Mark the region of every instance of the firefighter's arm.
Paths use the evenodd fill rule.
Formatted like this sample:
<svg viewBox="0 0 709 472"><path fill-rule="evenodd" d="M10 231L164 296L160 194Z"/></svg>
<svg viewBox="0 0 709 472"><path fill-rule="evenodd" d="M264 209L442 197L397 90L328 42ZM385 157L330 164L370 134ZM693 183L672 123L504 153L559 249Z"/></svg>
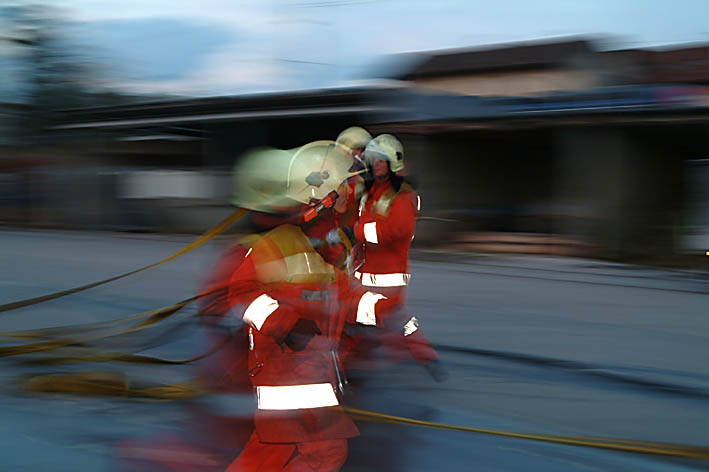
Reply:
<svg viewBox="0 0 709 472"><path fill-rule="evenodd" d="M280 301L276 293L262 293L251 302L246 308L243 315L243 321L264 335L272 337L280 344L285 340L289 333L297 323L300 316L298 312L290 306Z"/></svg>
<svg viewBox="0 0 709 472"><path fill-rule="evenodd" d="M384 217L376 217L370 221L359 220L354 228L356 240L374 244L379 244L386 245L402 239L409 239L413 236L416 214L415 205L410 196L399 194L392 202L388 214Z"/></svg>
<svg viewBox="0 0 709 472"><path fill-rule="evenodd" d="M271 337L283 349L285 345L293 351L302 351L314 336L323 334L313 320L301 317L302 313L298 309L283 302L276 292L267 292L254 299L247 307L243 315L243 321L263 335Z"/></svg>
<svg viewBox="0 0 709 472"><path fill-rule="evenodd" d="M229 285L229 303L232 309L231 316L240 317L243 322L265 335L270 336L282 341L298 320L298 315L293 308L283 303L283 299L273 287L257 281L255 267L251 259L247 258L232 276Z"/></svg>

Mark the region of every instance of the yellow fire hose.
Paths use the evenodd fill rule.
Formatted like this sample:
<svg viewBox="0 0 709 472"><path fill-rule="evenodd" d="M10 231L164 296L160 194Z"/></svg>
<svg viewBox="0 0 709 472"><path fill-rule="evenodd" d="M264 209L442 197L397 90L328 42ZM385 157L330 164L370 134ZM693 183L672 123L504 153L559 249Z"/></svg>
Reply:
<svg viewBox="0 0 709 472"><path fill-rule="evenodd" d="M646 454L705 459L709 458L709 448L697 446L613 438L530 434L472 427L418 420L344 406L344 410L355 419L366 421L391 423L522 439L577 446ZM149 386L133 386L124 374L112 372L79 372L73 373L37 375L25 380L23 387L26 391L111 396L171 401L193 399L208 392L196 382L190 381L171 385ZM178 251L158 261L138 269L93 283L41 296L0 305L0 313L48 301L95 287L129 276L167 262L200 246L224 231L245 214L248 210L238 209L224 220ZM36 363L87 362L115 361L132 363L187 364L202 359L215 352L221 345L206 353L187 360L170 360L131 354L109 353L95 353L85 356L68 356L32 360ZM119 334L137 331L172 315L190 303L218 289L183 300L175 304L103 323L97 323L80 329L95 330L112 326L129 321L142 320L126 330L121 330ZM111 333L81 339L67 340L53 340L0 348L0 357L17 356L84 344L117 334ZM23 338L50 338L73 328L67 327L0 333L0 337Z"/></svg>
<svg viewBox="0 0 709 472"><path fill-rule="evenodd" d="M83 355L69 356L59 356L25 360L27 364L39 365L59 364L68 363L82 363L105 362L111 361L116 362L136 364L184 365L196 362L210 356L223 348L231 339L231 335L226 335L222 341L205 353L188 359L178 360L173 360L143 355L105 352L107 353L88 353Z"/></svg>
<svg viewBox="0 0 709 472"><path fill-rule="evenodd" d="M41 296L0 305L0 312L8 311L37 304L79 292L130 276L140 272L154 267L176 258L201 246L215 236L223 232L249 211L241 208L236 210L226 218L186 246L174 253L160 260L143 267L115 276L95 282L77 287Z"/></svg>
<svg viewBox="0 0 709 472"><path fill-rule="evenodd" d="M194 398L204 393L195 382L188 382L170 385L134 387L125 374L114 372L81 372L69 374L50 374L34 376L25 381L23 387L26 391L35 392L74 394L101 396L141 398L166 401L175 400L184 400Z"/></svg>
<svg viewBox="0 0 709 472"><path fill-rule="evenodd" d="M76 327L64 327L29 330L10 332L0 332L0 337L19 339L51 339L47 341L0 348L0 357L8 357L52 350L70 346L74 346L131 331L127 330L121 332L68 340L50 340L62 335L73 334L106 328L130 321L143 319L134 328L138 328L150 325L169 317L194 301L217 291L222 287L218 287L214 289L189 298L172 305L132 315L115 320ZM44 302L82 291L126 277L167 262L199 247L214 237L227 229L249 211L241 208L237 210L189 244L172 254L156 262L135 270L99 281L81 286L42 296L0 305L0 312L8 311ZM123 359L130 359L124 355Z"/></svg>
<svg viewBox="0 0 709 472"><path fill-rule="evenodd" d="M172 305L145 312L125 318L121 320L147 318L129 328L116 330L112 332L72 339L64 339L44 341L13 346L0 347L0 358L5 357L16 356L57 349L65 347L81 345L109 337L138 331L170 316L183 308L193 301L207 294L201 294L181 301ZM22 337L31 337L29 332L23 332Z"/></svg>
<svg viewBox="0 0 709 472"><path fill-rule="evenodd" d="M467 432L553 443L637 453L707 459L709 456L709 448L705 447L656 442L639 441L623 439L581 436L563 436L519 433L497 430L471 427L418 420L348 407L344 407L346 412L356 419L378 422L394 423L440 429Z"/></svg>
<svg viewBox="0 0 709 472"><path fill-rule="evenodd" d="M64 336L95 331L126 323L132 321L144 319L132 327L134 328L148 326L171 316L192 302L202 298L216 293L226 288L228 284L224 283L206 291L202 292L197 295L168 306L163 307L104 322L83 324L78 326L69 326L5 332L0 332L0 338L23 339L55 339ZM12 349L20 349L24 346L31 346L29 345L21 345L19 346L13 346ZM113 336L120 333L113 332L102 337ZM95 338L89 338L93 340L102 338L100 336ZM0 347L0 357L4 356ZM202 314L198 312L198 316Z"/></svg>
<svg viewBox="0 0 709 472"><path fill-rule="evenodd" d="M344 406L344 410L355 420L399 424L520 439L543 442L643 454L703 459L709 459L709 448L698 446L658 442L639 441L627 439L584 436L565 436L522 433L449 424L419 420ZM81 372L65 374L50 374L37 376L25 381L23 387L26 391L33 392L75 394L170 401L194 399L209 392L196 381L189 381L171 385L155 386L142 386L132 385L125 375L113 372Z"/></svg>

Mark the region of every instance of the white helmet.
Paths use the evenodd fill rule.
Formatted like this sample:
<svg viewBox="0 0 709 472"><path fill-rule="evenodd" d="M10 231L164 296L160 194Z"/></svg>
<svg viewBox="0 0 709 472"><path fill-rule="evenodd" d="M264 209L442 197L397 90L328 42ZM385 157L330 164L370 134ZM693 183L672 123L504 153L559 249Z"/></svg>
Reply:
<svg viewBox="0 0 709 472"><path fill-rule="evenodd" d="M375 159L380 158L384 158L388 160L392 172L398 172L404 169L404 151L403 146L399 140L392 135L388 134L382 134L371 140L365 149L364 153L365 161L370 168Z"/></svg>
<svg viewBox="0 0 709 472"><path fill-rule="evenodd" d="M334 142L322 140L313 142L301 147L293 156L289 164L288 172L287 195L294 200L303 203L322 200L333 190L337 190L340 185L353 175L349 170L353 162L352 157Z"/></svg>
<svg viewBox="0 0 709 472"><path fill-rule="evenodd" d="M352 157L333 141L317 141L293 150L282 150L271 148L258 148L250 151L240 159L234 167L232 180L234 192L233 204L241 207L264 212L286 212L303 203L307 204L322 199L335 190L353 174L348 170L353 162Z"/></svg>
<svg viewBox="0 0 709 472"><path fill-rule="evenodd" d="M355 126L346 129L339 134L336 140L337 144L346 148L349 152L353 152L358 149L364 149L372 138L371 134L361 127Z"/></svg>

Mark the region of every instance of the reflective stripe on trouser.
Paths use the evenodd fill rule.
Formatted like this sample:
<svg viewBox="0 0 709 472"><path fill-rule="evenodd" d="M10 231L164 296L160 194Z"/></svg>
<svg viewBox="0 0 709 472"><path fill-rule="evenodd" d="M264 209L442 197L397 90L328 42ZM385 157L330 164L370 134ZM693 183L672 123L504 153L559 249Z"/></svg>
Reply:
<svg viewBox="0 0 709 472"><path fill-rule="evenodd" d="M258 409L265 410L292 410L335 406L339 404L332 384L328 383L320 383L318 384L310 384L286 386L257 386Z"/></svg>
<svg viewBox="0 0 709 472"><path fill-rule="evenodd" d="M384 295L371 292L365 292L359 300L356 316L356 323L375 326L377 324L376 307L377 302L382 299L388 299Z"/></svg>
<svg viewBox="0 0 709 472"><path fill-rule="evenodd" d="M419 327L419 323L416 317L412 316L409 320L404 326L403 328L403 332L405 337L410 335L417 331Z"/></svg>
<svg viewBox="0 0 709 472"><path fill-rule="evenodd" d="M402 273L376 274L355 272L355 277L360 280L363 286L378 287L395 287L406 286L411 278L411 274Z"/></svg>

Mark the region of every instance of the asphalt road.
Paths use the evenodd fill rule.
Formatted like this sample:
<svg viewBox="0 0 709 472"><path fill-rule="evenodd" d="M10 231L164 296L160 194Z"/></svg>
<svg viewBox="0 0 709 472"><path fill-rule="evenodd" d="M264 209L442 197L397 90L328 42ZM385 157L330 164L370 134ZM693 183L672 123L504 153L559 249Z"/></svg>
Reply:
<svg viewBox="0 0 709 472"><path fill-rule="evenodd" d="M387 413L438 422L522 433L595 436L709 446L709 277L704 273L661 270L576 259L472 256L415 251L408 302L427 337L435 344L450 378L438 384L418 365L406 365L371 373L353 391L353 405ZM22 393L17 383L26 375L80 369L127 370L133 378L166 383L191 378L191 366L120 366L115 364L28 366L21 357L1 359L0 430L0 470L123 470L137 467L119 454L121 443L157 444L165 438L189 437L188 441L205 442L193 404ZM709 462L553 444L481 434L377 423L359 423L362 436L350 441L350 456L343 470L467 470L504 471L707 470ZM164 257L188 242L189 237L44 231L1 230L0 235L0 304L85 284L137 268ZM53 301L0 314L0 332L74 325L109 320L163 306L191 296L217 257L223 239L145 273ZM149 348L140 353L181 360L205 351L204 343L189 320L195 309L181 311L172 324L137 335L111 338L111 349ZM234 407L247 415L251 399L241 398ZM200 402L210 408L209 398Z"/></svg>

